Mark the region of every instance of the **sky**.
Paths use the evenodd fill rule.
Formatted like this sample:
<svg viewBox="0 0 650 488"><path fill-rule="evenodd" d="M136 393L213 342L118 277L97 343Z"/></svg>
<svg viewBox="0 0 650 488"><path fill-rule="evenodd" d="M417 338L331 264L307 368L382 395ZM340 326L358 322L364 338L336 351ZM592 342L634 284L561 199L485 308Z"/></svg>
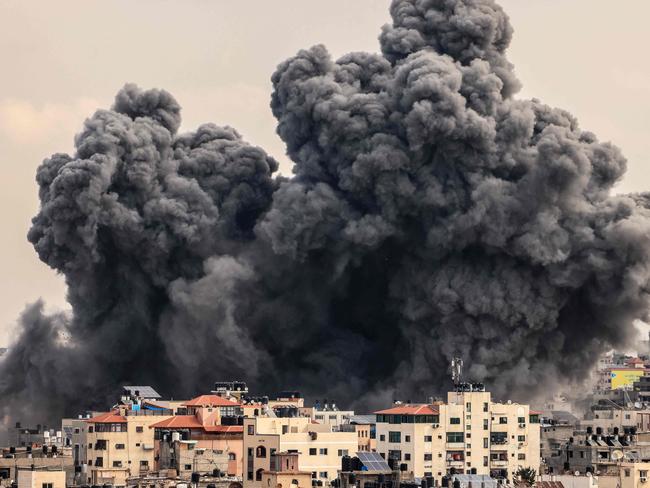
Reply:
<svg viewBox="0 0 650 488"><path fill-rule="evenodd" d="M278 63L302 49L322 42L335 57L351 51L377 51L380 26L389 21L388 0L251 0L234 2L229 0L66 0L51 2L29 0L0 0L0 222L0 346L8 344L16 331L17 318L27 303L42 298L50 310L66 309L64 281L39 260L26 238L31 218L39 209L34 174L42 159L56 152L71 152L74 136L95 109L109 107L117 90L125 83L134 82L145 88L163 88L173 93L183 108L183 130L190 130L204 122L232 125L251 142L263 147L281 162L281 172L289 176L292 167L275 132L275 121L269 109L270 77ZM508 54L524 87L519 98L536 98L571 111L583 127L620 146L628 159L628 172L616 191L631 192L650 190L650 59L648 55L650 6L649 0L500 0L516 31Z"/></svg>

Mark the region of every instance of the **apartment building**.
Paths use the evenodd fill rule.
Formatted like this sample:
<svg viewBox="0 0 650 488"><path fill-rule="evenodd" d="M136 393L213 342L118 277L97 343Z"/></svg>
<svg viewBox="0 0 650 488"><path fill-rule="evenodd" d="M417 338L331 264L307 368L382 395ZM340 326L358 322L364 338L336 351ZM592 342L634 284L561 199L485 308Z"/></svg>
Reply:
<svg viewBox="0 0 650 488"><path fill-rule="evenodd" d="M263 488L264 473L276 471L276 467L271 464L275 454L283 452L290 454L297 454L300 470L310 472L312 477L328 485L330 481L336 479L341 463L341 458L345 455L354 454L358 446L357 432L333 431L330 425L314 423L309 417L290 416L292 417L261 417L244 419L244 488Z"/></svg>
<svg viewBox="0 0 650 488"><path fill-rule="evenodd" d="M539 413L530 411L528 405L492 402L490 393L480 386L462 385L457 391L449 392L446 403L420 404L396 404L391 408L376 412L377 451L389 461L400 467L406 477L441 476L448 474L483 474L502 479L511 479L519 467L531 467L539 471L540 459L540 434Z"/></svg>
<svg viewBox="0 0 650 488"><path fill-rule="evenodd" d="M129 409L124 407L99 415L87 420L88 428L86 433L87 443L88 476L87 482L93 484L110 484L118 487L125 486L128 477L146 474L154 467L154 430L148 427L171 415L171 410L156 408L145 408Z"/></svg>
<svg viewBox="0 0 650 488"><path fill-rule="evenodd" d="M215 469L233 476L242 476L243 440L243 409L239 403L219 395L202 395L183 403L183 410L190 413L165 418L149 427L155 431L155 469L176 469L181 478L188 478L193 471L201 474L212 473Z"/></svg>

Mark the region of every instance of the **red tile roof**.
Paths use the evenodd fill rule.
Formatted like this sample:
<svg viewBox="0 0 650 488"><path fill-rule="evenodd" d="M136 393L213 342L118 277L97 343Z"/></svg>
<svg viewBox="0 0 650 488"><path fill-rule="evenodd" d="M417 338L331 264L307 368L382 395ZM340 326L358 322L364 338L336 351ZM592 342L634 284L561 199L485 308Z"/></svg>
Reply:
<svg viewBox="0 0 650 488"><path fill-rule="evenodd" d="M202 429L203 426L194 415L176 415L151 425L150 428L168 428L172 429L176 428L181 429Z"/></svg>
<svg viewBox="0 0 650 488"><path fill-rule="evenodd" d="M110 412L104 413L87 420L85 422L92 423L126 423L127 421L126 417L119 415L119 411L114 411Z"/></svg>
<svg viewBox="0 0 650 488"><path fill-rule="evenodd" d="M240 404L219 396L217 395L201 395L183 404L184 406L189 407L230 407L239 406Z"/></svg>
<svg viewBox="0 0 650 488"><path fill-rule="evenodd" d="M532 410L529 410L529 415L540 415L544 412Z"/></svg>
<svg viewBox="0 0 650 488"><path fill-rule="evenodd" d="M401 405L391 408L374 412L376 414L404 415L437 415L440 411L432 406L427 404L416 405L404 404L406 405Z"/></svg>

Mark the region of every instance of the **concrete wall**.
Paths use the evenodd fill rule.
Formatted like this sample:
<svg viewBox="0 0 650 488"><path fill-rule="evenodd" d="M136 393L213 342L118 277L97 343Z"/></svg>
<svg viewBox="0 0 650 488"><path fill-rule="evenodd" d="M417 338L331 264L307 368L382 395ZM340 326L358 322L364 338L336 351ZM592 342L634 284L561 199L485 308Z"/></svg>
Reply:
<svg viewBox="0 0 650 488"><path fill-rule="evenodd" d="M62 470L51 471L45 470L28 470L20 469L18 472L18 488L41 488L46 484L52 484L51 488L66 488L66 473Z"/></svg>

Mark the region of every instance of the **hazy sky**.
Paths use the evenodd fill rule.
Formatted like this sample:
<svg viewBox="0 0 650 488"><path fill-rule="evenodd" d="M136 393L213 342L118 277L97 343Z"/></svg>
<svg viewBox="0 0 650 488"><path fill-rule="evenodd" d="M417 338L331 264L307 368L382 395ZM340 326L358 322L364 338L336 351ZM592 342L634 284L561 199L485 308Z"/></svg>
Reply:
<svg viewBox="0 0 650 488"><path fill-rule="evenodd" d="M53 152L71 150L74 135L95 108L109 106L115 93L125 82L168 89L183 106L183 130L208 121L235 126L249 141L262 146L282 162L281 171L288 175L291 170L269 109L270 77L276 65L302 48L323 42L335 57L353 50L377 51L379 27L388 20L388 0L100 0L50 1L0 0L0 220L3 224L0 245L0 346L9 340L17 317L25 304L42 296L51 308L65 308L65 288L62 280L39 260L25 236L38 204L34 173L41 160ZM628 173L618 190L624 192L650 190L650 96L650 57L646 51L650 45L650 0L501 0L516 30L509 55L524 86L520 97L536 97L549 104L567 109L579 118L582 127L621 146L630 163Z"/></svg>

